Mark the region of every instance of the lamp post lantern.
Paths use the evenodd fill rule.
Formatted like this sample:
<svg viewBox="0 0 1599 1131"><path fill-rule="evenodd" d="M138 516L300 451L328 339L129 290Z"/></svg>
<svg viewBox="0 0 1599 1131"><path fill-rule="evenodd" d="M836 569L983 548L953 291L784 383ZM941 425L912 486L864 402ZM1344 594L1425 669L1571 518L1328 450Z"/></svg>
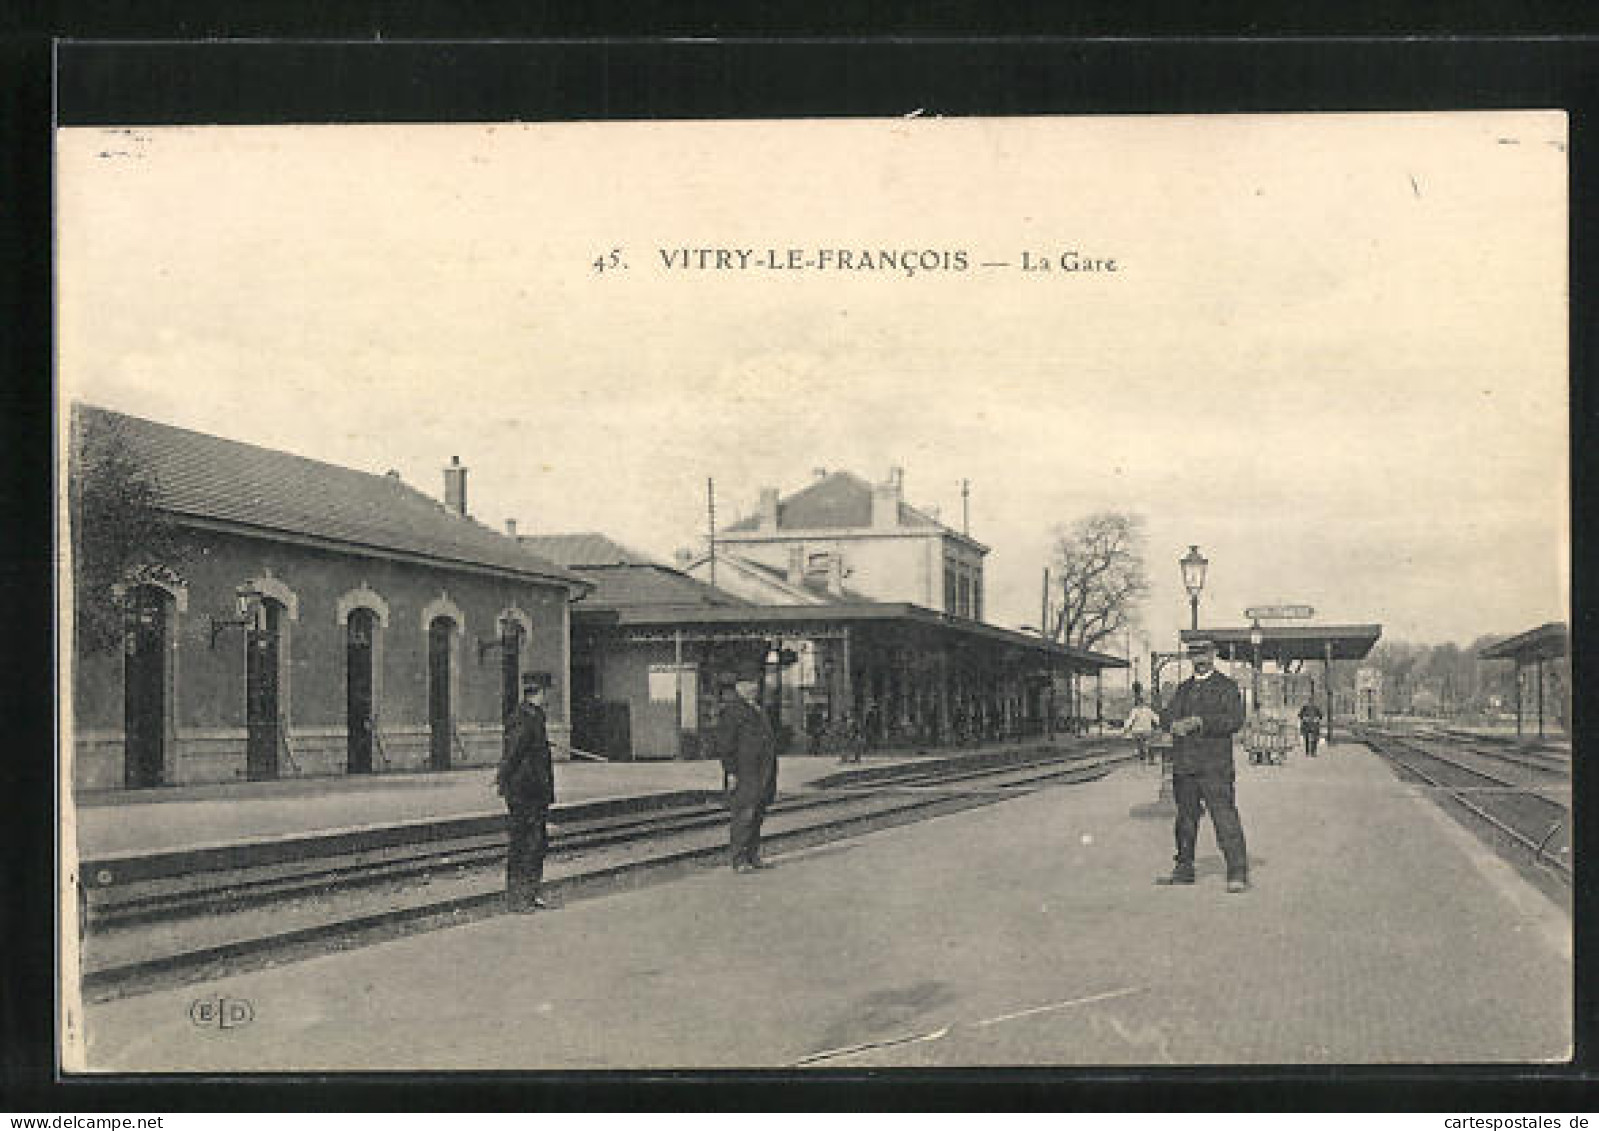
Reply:
<svg viewBox="0 0 1599 1131"><path fill-rule="evenodd" d="M1191 629L1198 630L1198 601L1205 582L1208 560L1200 554L1197 545L1191 545L1188 554L1181 558L1179 563L1184 585L1189 595L1191 611Z"/></svg>

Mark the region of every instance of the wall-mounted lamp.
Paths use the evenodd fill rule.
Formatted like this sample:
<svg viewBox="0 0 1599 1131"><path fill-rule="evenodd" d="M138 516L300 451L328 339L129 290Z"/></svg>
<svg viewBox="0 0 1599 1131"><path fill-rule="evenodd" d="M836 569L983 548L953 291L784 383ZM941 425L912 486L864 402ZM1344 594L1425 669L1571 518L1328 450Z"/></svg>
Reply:
<svg viewBox="0 0 1599 1131"><path fill-rule="evenodd" d="M263 609L263 600L265 595L248 582L236 588L235 597L237 616L233 618L210 617L210 647L214 650L219 633L232 628L251 629L259 627L261 613Z"/></svg>
<svg viewBox="0 0 1599 1131"><path fill-rule="evenodd" d="M513 619L508 618L499 622L501 630L500 634L494 637L478 637L476 642L479 665L483 664L488 654L498 652L502 655L517 654L525 638L525 630Z"/></svg>

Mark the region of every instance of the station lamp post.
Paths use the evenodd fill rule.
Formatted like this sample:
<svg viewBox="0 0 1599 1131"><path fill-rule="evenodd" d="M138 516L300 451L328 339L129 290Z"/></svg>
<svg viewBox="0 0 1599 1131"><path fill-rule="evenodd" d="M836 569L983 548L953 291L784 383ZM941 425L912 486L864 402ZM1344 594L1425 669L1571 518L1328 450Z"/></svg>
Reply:
<svg viewBox="0 0 1599 1131"><path fill-rule="evenodd" d="M1178 561L1183 584L1189 596L1192 629L1197 631L1199 597L1205 583L1208 561L1200 552L1197 545L1191 544L1188 553ZM1157 797L1157 806L1174 808L1171 777L1172 767L1169 751L1163 751L1161 780ZM1179 638L1179 647L1174 656L1179 664L1178 677L1180 681L1183 650ZM1152 655L1152 674L1158 683L1158 672L1154 667L1154 659Z"/></svg>
<svg viewBox="0 0 1599 1131"><path fill-rule="evenodd" d="M1199 596L1205 582L1208 560L1200 554L1197 545L1191 545L1188 553L1179 562L1184 585L1189 595L1191 611L1191 629L1198 630L1198 608Z"/></svg>
<svg viewBox="0 0 1599 1131"><path fill-rule="evenodd" d="M1252 700L1254 713L1259 714L1259 695L1261 660L1261 649L1264 639L1264 632L1257 619L1251 626L1249 639L1253 650L1252 681Z"/></svg>

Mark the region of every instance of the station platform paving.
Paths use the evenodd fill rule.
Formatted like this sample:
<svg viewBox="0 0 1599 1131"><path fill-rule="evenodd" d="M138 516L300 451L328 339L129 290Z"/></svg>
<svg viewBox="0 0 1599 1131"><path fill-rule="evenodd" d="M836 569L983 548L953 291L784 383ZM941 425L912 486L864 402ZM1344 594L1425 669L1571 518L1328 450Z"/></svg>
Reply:
<svg viewBox="0 0 1599 1131"><path fill-rule="evenodd" d="M97 791L76 797L75 830L79 855L85 860L127 853L177 850L411 822L504 813L503 803L496 794L493 766L445 771L286 779L271 782L221 783L145 790ZM554 764L558 804L644 797L684 790L720 790L722 783L721 763L711 760L622 763L565 761ZM858 765L841 766L833 757L791 756L780 760L780 790L801 789L817 778L845 769L895 764L915 756L906 752L870 757Z"/></svg>
<svg viewBox="0 0 1599 1131"><path fill-rule="evenodd" d="M1252 855L1252 891L1229 895L1208 820L1202 829L1196 886L1156 887L1171 863L1171 819L1154 805L1158 771L1134 765L1092 784L1048 788L983 807L777 856L773 870L746 876L721 868L528 916L506 915L281 967L89 1006L84 1017L90 1070L211 1071L442 1069L808 1068L853 1071L898 1067L1560 1063L1572 1054L1573 979L1570 916L1363 746L1337 744L1316 760L1295 756L1282 768L1238 764L1238 797ZM223 1033L190 1020L195 999L218 996L250 1002L252 1021Z"/></svg>

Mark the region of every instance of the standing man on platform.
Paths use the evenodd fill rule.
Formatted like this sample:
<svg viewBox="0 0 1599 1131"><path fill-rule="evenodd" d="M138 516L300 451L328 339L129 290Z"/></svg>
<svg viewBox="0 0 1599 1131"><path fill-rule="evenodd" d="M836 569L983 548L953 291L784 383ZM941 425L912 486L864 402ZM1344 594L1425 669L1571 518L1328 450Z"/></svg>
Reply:
<svg viewBox="0 0 1599 1131"><path fill-rule="evenodd" d="M730 812L731 863L736 872L745 873L768 867L760 857L760 832L765 813L776 792L777 758L775 736L767 716L758 703L759 681L753 674L743 673L733 677L722 677L723 691L730 689L736 693L726 697L716 727L715 748L726 775Z"/></svg>
<svg viewBox="0 0 1599 1131"><path fill-rule="evenodd" d="M1311 699L1298 712L1300 727L1306 755L1315 757L1320 737L1323 712Z"/></svg>
<svg viewBox="0 0 1599 1131"><path fill-rule="evenodd" d="M1249 889L1246 843L1235 801L1235 774L1232 748L1234 735L1244 723L1243 699L1235 682L1215 669L1215 644L1208 640L1192 640L1186 648L1195 674L1181 683L1164 711L1164 722L1173 735L1173 792L1177 808L1175 828L1176 852L1174 871L1157 882L1170 885L1195 883L1194 854L1201 814L1206 807L1210 812L1216 838L1227 864L1227 892L1238 893Z"/></svg>
<svg viewBox="0 0 1599 1131"><path fill-rule="evenodd" d="M508 807L507 909L522 914L549 907L539 894L548 842L547 817L555 798L551 753L547 733L545 705L550 678L548 673L526 673L522 679L522 700L510 721L503 754L497 773L497 786Z"/></svg>

